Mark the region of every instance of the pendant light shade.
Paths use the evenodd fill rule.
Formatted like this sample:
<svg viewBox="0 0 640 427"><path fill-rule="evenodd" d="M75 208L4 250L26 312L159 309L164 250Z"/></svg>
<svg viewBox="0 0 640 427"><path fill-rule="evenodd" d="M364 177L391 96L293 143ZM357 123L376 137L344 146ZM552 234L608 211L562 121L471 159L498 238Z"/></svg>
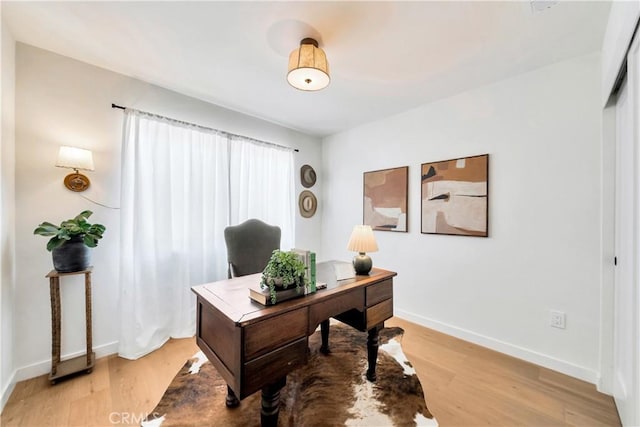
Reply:
<svg viewBox="0 0 640 427"><path fill-rule="evenodd" d="M328 86L330 80L328 63L326 57L325 52L319 48L316 40L311 38L305 38L300 43L300 47L290 53L287 80L295 88L306 91L313 91L320 90Z"/></svg>

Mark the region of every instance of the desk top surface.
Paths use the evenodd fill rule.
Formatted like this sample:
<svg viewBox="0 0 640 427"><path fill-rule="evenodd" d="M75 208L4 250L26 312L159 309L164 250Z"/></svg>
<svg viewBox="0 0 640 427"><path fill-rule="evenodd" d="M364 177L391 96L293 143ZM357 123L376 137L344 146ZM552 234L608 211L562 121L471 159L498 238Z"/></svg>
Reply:
<svg viewBox="0 0 640 427"><path fill-rule="evenodd" d="M261 278L261 273L213 282L192 287L192 291L222 313L239 326L243 326L281 313L310 305L318 302L333 295L394 277L397 273L377 268L373 268L368 276L359 276L349 279L337 281L334 268L337 261L328 261L317 264L317 275L318 281L327 282L327 288L302 297L286 301L270 306L264 306L252 300L249 296L249 288L259 283Z"/></svg>

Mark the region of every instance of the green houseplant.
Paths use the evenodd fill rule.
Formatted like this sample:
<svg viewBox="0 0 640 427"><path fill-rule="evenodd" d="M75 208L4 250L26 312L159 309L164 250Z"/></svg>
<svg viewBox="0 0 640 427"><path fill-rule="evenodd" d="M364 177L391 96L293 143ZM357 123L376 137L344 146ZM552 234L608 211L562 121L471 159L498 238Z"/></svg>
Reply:
<svg viewBox="0 0 640 427"><path fill-rule="evenodd" d="M265 289L269 289L272 304L276 303L278 289L286 289L290 286L295 286L298 290L301 286L305 287L308 283L308 279L306 278L305 265L295 253L287 251L274 250L263 272L260 284Z"/></svg>
<svg viewBox="0 0 640 427"><path fill-rule="evenodd" d="M46 246L47 250L52 252L54 267L58 272L68 272L81 271L90 266L90 255L89 248L96 247L106 229L104 225L100 224L91 224L86 220L92 215L92 211L86 210L75 217L64 221L59 226L48 222L43 222L34 230L34 234L49 237L51 237Z"/></svg>

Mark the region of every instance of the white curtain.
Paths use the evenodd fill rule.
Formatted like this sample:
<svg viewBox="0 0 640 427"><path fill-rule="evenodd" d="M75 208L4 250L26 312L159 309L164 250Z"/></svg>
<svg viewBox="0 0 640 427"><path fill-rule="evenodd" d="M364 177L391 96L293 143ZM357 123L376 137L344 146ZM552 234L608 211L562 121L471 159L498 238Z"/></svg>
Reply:
<svg viewBox="0 0 640 427"><path fill-rule="evenodd" d="M195 300L191 286L226 278L226 249L223 232L225 227L248 218L258 218L281 227L287 247L292 245L295 208L293 182L293 159L291 150L167 119L137 111L126 109L122 151L120 301L121 316L119 354L125 358L136 359L158 348L170 338L191 337L195 332Z"/></svg>

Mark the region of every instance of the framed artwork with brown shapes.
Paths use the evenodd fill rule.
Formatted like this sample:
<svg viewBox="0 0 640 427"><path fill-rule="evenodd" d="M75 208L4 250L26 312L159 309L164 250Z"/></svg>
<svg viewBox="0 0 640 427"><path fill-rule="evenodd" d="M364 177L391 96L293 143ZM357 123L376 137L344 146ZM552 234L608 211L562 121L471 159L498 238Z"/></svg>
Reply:
<svg viewBox="0 0 640 427"><path fill-rule="evenodd" d="M408 166L368 172L364 173L363 181L364 185L363 196L363 225L369 225L375 230L403 232L407 232L408 182Z"/></svg>
<svg viewBox="0 0 640 427"><path fill-rule="evenodd" d="M488 176L489 154L421 164L421 232L425 234L438 234L488 237Z"/></svg>

